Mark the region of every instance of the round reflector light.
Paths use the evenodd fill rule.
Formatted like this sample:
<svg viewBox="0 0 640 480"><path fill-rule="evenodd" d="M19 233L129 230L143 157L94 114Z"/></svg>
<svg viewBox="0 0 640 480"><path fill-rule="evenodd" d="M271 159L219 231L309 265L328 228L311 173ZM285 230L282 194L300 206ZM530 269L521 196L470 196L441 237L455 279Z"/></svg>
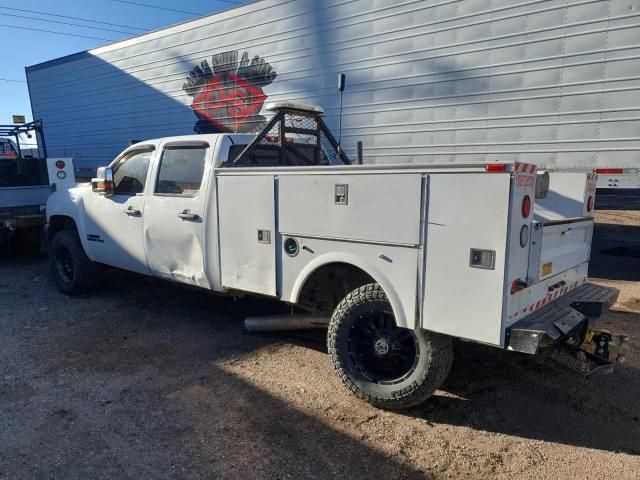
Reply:
<svg viewBox="0 0 640 480"><path fill-rule="evenodd" d="M65 162L61 160L57 160L55 164L56 168L61 169L65 168Z"/></svg>
<svg viewBox="0 0 640 480"><path fill-rule="evenodd" d="M520 244L523 248L527 246L529 239L529 228L527 225L523 225L520 232Z"/></svg>
<svg viewBox="0 0 640 480"><path fill-rule="evenodd" d="M531 212L531 199L528 194L524 196L522 203L522 214L523 218L528 218Z"/></svg>
<svg viewBox="0 0 640 480"><path fill-rule="evenodd" d="M591 196L589 196L587 204L587 212L591 212L593 209L593 197Z"/></svg>

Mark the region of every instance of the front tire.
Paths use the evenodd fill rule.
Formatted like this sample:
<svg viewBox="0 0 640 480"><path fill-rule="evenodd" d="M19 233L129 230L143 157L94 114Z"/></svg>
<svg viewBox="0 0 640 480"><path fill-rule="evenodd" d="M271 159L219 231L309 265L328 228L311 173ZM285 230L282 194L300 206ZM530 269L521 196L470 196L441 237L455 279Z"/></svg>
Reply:
<svg viewBox="0 0 640 480"><path fill-rule="evenodd" d="M89 259L84 250L77 233L72 230L64 230L55 234L51 243L49 254L52 273L54 281L58 289L63 293L69 295L75 295L92 290L97 284L99 280L99 272L96 264Z"/></svg>
<svg viewBox="0 0 640 480"><path fill-rule="evenodd" d="M328 332L328 350L334 367L343 384L358 397L380 408L395 410L410 408L424 402L441 386L449 372L453 358L452 342L450 337L420 330L397 328L390 303L381 287L374 283L360 287L348 294L340 303L333 313Z"/></svg>

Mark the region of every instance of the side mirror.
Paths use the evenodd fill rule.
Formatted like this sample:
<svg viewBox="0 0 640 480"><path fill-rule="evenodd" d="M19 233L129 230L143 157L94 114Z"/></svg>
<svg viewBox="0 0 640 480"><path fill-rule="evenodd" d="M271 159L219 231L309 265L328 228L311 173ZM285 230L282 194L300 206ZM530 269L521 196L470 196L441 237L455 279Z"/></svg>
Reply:
<svg viewBox="0 0 640 480"><path fill-rule="evenodd" d="M91 184L93 192L109 197L113 195L114 186L113 171L112 167L100 167L97 171L97 177L91 180Z"/></svg>

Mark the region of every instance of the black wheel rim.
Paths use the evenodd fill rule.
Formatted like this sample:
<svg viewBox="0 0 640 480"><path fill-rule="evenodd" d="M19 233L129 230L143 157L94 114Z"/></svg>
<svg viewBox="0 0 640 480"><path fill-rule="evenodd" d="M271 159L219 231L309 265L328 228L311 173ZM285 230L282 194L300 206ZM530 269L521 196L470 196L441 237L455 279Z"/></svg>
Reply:
<svg viewBox="0 0 640 480"><path fill-rule="evenodd" d="M57 248L55 255L55 264L58 275L63 282L67 284L72 283L74 276L74 268L73 259L68 249L64 248Z"/></svg>
<svg viewBox="0 0 640 480"><path fill-rule="evenodd" d="M419 346L416 335L412 330L396 327L393 314L389 311L376 311L372 310L359 316L352 324L349 332L348 341L349 356L353 364L363 377L371 382L383 385L392 385L402 382L415 371L419 356Z"/></svg>

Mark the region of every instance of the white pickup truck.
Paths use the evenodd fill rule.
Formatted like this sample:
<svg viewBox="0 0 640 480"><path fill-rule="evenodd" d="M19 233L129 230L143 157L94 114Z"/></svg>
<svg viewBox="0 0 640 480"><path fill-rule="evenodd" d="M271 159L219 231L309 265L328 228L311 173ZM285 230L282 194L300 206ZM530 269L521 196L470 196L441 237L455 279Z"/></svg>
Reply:
<svg viewBox="0 0 640 480"><path fill-rule="evenodd" d="M144 141L129 147L89 184L56 189L47 202L47 233L53 276L60 291L72 295L95 285L102 264L221 292L248 292L277 298L330 318L327 343L333 365L344 384L357 396L381 408L408 408L425 400L443 383L452 363L452 339L457 338L539 356L584 375L612 368L605 358L578 348L589 335L590 325L617 299L618 291L586 283L593 223L592 215L596 180L590 173L551 177L552 189L544 200L547 186L533 165L518 163L402 165L352 165L322 121L322 108L285 102L271 106L275 115L259 135L215 134L181 136Z"/></svg>

